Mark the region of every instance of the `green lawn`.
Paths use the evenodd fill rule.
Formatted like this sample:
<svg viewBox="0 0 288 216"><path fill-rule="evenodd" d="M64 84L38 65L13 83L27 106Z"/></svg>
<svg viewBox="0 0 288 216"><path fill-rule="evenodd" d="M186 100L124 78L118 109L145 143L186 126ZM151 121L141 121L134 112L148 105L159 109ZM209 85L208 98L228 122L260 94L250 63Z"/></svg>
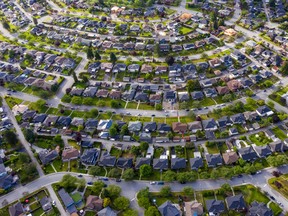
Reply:
<svg viewBox="0 0 288 216"><path fill-rule="evenodd" d="M269 208L272 209L272 210L275 216L276 214L276 216L279 215L282 211L283 210L279 207L280 206L275 203L275 202L271 202L269 205Z"/></svg>
<svg viewBox="0 0 288 216"><path fill-rule="evenodd" d="M205 144L209 154L214 154L219 153L219 151L218 147L216 143L210 144L206 144L208 143Z"/></svg>
<svg viewBox="0 0 288 216"><path fill-rule="evenodd" d="M68 142L69 145L79 150L80 150L81 146L77 144L77 142L75 140L69 139Z"/></svg>
<svg viewBox="0 0 288 216"><path fill-rule="evenodd" d="M238 192L243 194L245 202L249 204L250 204L254 201L260 202L267 203L269 202L269 198L262 193L261 191L252 185L244 185L240 186L234 187L234 191L238 193Z"/></svg>
<svg viewBox="0 0 288 216"><path fill-rule="evenodd" d="M75 192L77 193L71 194L71 198L72 198L74 202L78 202L83 199L82 198L82 197L80 193L79 192Z"/></svg>
<svg viewBox="0 0 288 216"><path fill-rule="evenodd" d="M128 109L136 109L138 104L139 103L133 102L129 102L126 107ZM140 106L140 105L139 104L139 106Z"/></svg>
<svg viewBox="0 0 288 216"><path fill-rule="evenodd" d="M201 108L202 107L215 105L215 102L210 98L204 98L204 99L200 101Z"/></svg>
<svg viewBox="0 0 288 216"><path fill-rule="evenodd" d="M54 169L52 168L51 164L49 164L45 166L44 169L45 174L55 173Z"/></svg>
<svg viewBox="0 0 288 216"><path fill-rule="evenodd" d="M276 127L271 130L275 133L276 136L282 140L284 140L288 137L286 135L280 128Z"/></svg>
<svg viewBox="0 0 288 216"><path fill-rule="evenodd" d="M288 198L288 174L284 174L286 175L282 175L279 177L275 177L268 180L269 185L275 190L277 191L281 194L286 198ZM277 188L275 185L275 183L276 181L282 185L282 187L281 188Z"/></svg>
<svg viewBox="0 0 288 216"><path fill-rule="evenodd" d="M6 96L5 99L7 103L11 110L15 105L18 105L22 103L24 101L22 100L21 99L8 96Z"/></svg>
<svg viewBox="0 0 288 216"><path fill-rule="evenodd" d="M112 147L110 153L110 155L115 156L117 158L119 158L121 156L122 152L122 151L114 147Z"/></svg>
<svg viewBox="0 0 288 216"><path fill-rule="evenodd" d="M145 103L140 103L139 107L138 108L138 109L143 110L154 110L155 108L155 107Z"/></svg>
<svg viewBox="0 0 288 216"><path fill-rule="evenodd" d="M249 138L252 142L258 146L261 146L269 144L271 141L272 143L272 140L266 137L264 133L265 132L260 132L256 134L254 134L249 136Z"/></svg>

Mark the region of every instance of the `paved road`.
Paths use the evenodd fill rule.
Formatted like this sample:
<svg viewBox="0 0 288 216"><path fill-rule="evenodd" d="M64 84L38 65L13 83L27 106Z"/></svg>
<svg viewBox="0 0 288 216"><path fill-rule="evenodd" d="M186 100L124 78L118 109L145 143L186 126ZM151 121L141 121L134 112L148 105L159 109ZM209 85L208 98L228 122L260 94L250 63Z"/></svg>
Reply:
<svg viewBox="0 0 288 216"><path fill-rule="evenodd" d="M166 185L170 185L173 191L181 191L184 186L192 186L196 191L207 190L211 190L216 189L226 182L233 186L247 184L251 184L260 187L264 191L273 196L280 202L284 205L284 209L288 212L288 202L284 197L273 190L267 185L267 181L272 177L271 172L277 168L267 168L260 173L252 176L250 175L244 175L240 178L234 178L230 180L225 180L221 179L217 180L198 180L194 182L183 185L176 182L170 183L165 183ZM19 195L25 192L29 192L30 193L42 187L46 187L56 182L60 181L67 172L59 172L40 177L40 178L24 186L20 186L15 190L1 197L0 198L0 204L6 199L9 203L19 199ZM162 186L158 185L150 185L148 181L128 181L130 182L123 181L119 183L116 183L115 180L109 180L106 184L118 184L122 189L122 194L132 200L137 192L138 191L148 186L152 192L156 192L160 190ZM95 178L89 175L84 174L83 177L87 181L95 181ZM283 173L288 173L288 166L284 166L278 169ZM76 173L68 173L74 176L79 175Z"/></svg>

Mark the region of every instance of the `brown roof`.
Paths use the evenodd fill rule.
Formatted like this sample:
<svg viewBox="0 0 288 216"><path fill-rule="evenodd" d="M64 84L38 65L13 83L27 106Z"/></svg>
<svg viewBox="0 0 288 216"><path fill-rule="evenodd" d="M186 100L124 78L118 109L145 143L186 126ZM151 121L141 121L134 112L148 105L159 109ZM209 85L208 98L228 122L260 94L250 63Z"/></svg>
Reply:
<svg viewBox="0 0 288 216"><path fill-rule="evenodd" d="M241 84L238 80L232 80L228 82L227 83L227 87L232 91L236 91L240 88L241 88L242 85Z"/></svg>
<svg viewBox="0 0 288 216"><path fill-rule="evenodd" d="M96 97L107 97L109 93L108 90L104 89L99 90L96 94Z"/></svg>
<svg viewBox="0 0 288 216"><path fill-rule="evenodd" d="M223 86L219 86L217 87L216 88L216 89L219 95L223 95L229 93L230 90L229 89L227 86L221 87Z"/></svg>
<svg viewBox="0 0 288 216"><path fill-rule="evenodd" d="M202 204L197 202L198 201L192 201L190 202L185 202L186 216L202 215L203 213L203 206Z"/></svg>
<svg viewBox="0 0 288 216"><path fill-rule="evenodd" d="M239 157L236 152L230 151L232 152L223 153L222 156L225 163L226 164L230 164L235 163L238 159Z"/></svg>
<svg viewBox="0 0 288 216"><path fill-rule="evenodd" d="M141 68L141 72L144 73L152 72L153 68L152 66L147 64L143 64Z"/></svg>
<svg viewBox="0 0 288 216"><path fill-rule="evenodd" d="M78 150L74 148L69 148L71 149L64 149L62 153L62 159L65 160L69 160L73 158L77 158L79 156L79 152Z"/></svg>
<svg viewBox="0 0 288 216"><path fill-rule="evenodd" d="M162 98L163 97L159 94L151 94L149 99L152 100L161 100Z"/></svg>
<svg viewBox="0 0 288 216"><path fill-rule="evenodd" d="M120 99L121 97L121 91L112 90L110 93L110 97L116 99Z"/></svg>
<svg viewBox="0 0 288 216"><path fill-rule="evenodd" d="M101 199L97 196L89 195L87 198L86 202L86 206L87 208L99 211L103 208L103 200Z"/></svg>
<svg viewBox="0 0 288 216"><path fill-rule="evenodd" d="M187 124L182 123L178 122L173 122L172 125L172 130L175 132L182 132L182 133L186 132L187 128Z"/></svg>

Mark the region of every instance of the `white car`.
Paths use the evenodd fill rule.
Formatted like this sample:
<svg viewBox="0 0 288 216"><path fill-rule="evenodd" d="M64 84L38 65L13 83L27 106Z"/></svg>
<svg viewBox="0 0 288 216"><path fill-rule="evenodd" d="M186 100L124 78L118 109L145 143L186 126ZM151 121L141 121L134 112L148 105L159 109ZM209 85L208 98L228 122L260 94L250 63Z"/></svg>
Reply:
<svg viewBox="0 0 288 216"><path fill-rule="evenodd" d="M155 185L157 183L154 181L149 183L151 184L149 185Z"/></svg>

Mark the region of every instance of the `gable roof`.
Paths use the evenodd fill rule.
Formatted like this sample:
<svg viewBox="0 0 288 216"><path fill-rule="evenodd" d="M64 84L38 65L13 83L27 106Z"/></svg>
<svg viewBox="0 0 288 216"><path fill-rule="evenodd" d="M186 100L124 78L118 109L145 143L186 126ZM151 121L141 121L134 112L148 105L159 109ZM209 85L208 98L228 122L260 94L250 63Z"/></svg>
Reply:
<svg viewBox="0 0 288 216"><path fill-rule="evenodd" d="M185 158L172 158L171 161L171 169L185 169L186 167L186 162Z"/></svg>
<svg viewBox="0 0 288 216"><path fill-rule="evenodd" d="M116 214L109 206L103 209L96 214L99 216L117 216L117 212Z"/></svg>
<svg viewBox="0 0 288 216"><path fill-rule="evenodd" d="M124 168L131 168L133 164L133 158L118 158L116 165L117 167Z"/></svg>
<svg viewBox="0 0 288 216"><path fill-rule="evenodd" d="M224 212L225 208L224 203L222 200L206 200L206 207L209 213L220 214L218 213Z"/></svg>
<svg viewBox="0 0 288 216"><path fill-rule="evenodd" d="M251 216L273 216L273 211L267 207L268 206L264 203L258 203L257 201L253 201L251 204L251 207L250 207L248 215Z"/></svg>
<svg viewBox="0 0 288 216"><path fill-rule="evenodd" d="M248 161L254 160L258 157L256 153L253 149L251 145L250 147L246 147L238 149L238 152L240 156L241 156L243 160Z"/></svg>
<svg viewBox="0 0 288 216"><path fill-rule="evenodd" d="M138 169L143 165L145 164L150 165L151 161L151 158L138 158L136 159L135 168Z"/></svg>
<svg viewBox="0 0 288 216"><path fill-rule="evenodd" d="M244 199L242 194L238 194L240 195L231 196L226 198L227 206L229 210L244 210L246 207Z"/></svg>
<svg viewBox="0 0 288 216"><path fill-rule="evenodd" d="M164 169L168 169L168 159L153 159L153 168L156 169L162 170Z"/></svg>
<svg viewBox="0 0 288 216"><path fill-rule="evenodd" d="M203 167L203 159L200 157L201 158L197 157L195 158L190 158L190 164L192 171L193 169L197 170L202 167Z"/></svg>
<svg viewBox="0 0 288 216"><path fill-rule="evenodd" d="M162 216L179 216L181 215L179 210L173 205L172 204L170 201L166 201L166 202L162 204L162 205L158 207L158 209L160 212Z"/></svg>
<svg viewBox="0 0 288 216"><path fill-rule="evenodd" d="M236 162L239 158L239 157L236 152L232 151L224 153L223 152L222 156L225 163L226 164L232 164Z"/></svg>
<svg viewBox="0 0 288 216"><path fill-rule="evenodd" d="M107 151L105 152L101 155L98 165L99 164L101 166L114 166L116 162L116 158L115 156L111 156Z"/></svg>
<svg viewBox="0 0 288 216"><path fill-rule="evenodd" d="M9 207L9 212L10 216L18 216L24 213L23 205L19 202L17 202L17 203Z"/></svg>

